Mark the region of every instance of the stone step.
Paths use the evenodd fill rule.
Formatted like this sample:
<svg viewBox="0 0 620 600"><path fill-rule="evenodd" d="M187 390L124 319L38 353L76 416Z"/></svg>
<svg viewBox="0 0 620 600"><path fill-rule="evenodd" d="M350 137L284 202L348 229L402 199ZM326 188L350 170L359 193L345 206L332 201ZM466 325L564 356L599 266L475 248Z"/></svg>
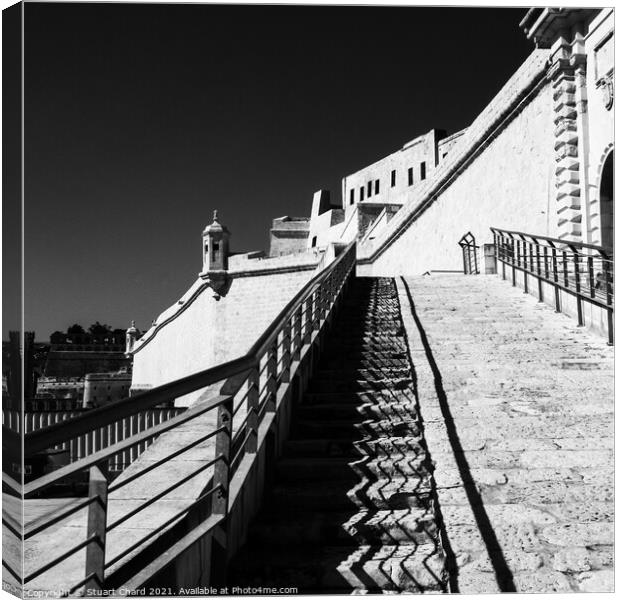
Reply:
<svg viewBox="0 0 620 600"><path fill-rule="evenodd" d="M383 346L379 346L371 349L367 347L363 348L356 345L350 348L346 353L340 348L334 349L333 347L327 348L321 361L327 363L334 360L347 362L368 361L372 364L375 361L408 360L407 350L404 346L388 348Z"/></svg>
<svg viewBox="0 0 620 600"><path fill-rule="evenodd" d="M356 426L364 422L363 416L359 415L355 421L351 418L337 419L333 419L328 417L321 420L314 418L298 418L292 425L292 436L296 439L300 440L329 438L335 441L343 441L361 440L364 435Z"/></svg>
<svg viewBox="0 0 620 600"><path fill-rule="evenodd" d="M321 361L320 366L328 370L341 369L345 370L358 369L406 368L410 368L410 364L408 359L404 352L402 353L396 353L395 357L387 355L382 356L378 355L374 355L370 357L351 358L350 356L342 355L325 358Z"/></svg>
<svg viewBox="0 0 620 600"><path fill-rule="evenodd" d="M361 509L371 510L390 509L422 508L430 511L434 506L431 476L426 472L422 472L420 477L413 477L389 480L382 479L374 482L362 481L347 491L347 497L353 504Z"/></svg>
<svg viewBox="0 0 620 600"><path fill-rule="evenodd" d="M401 390L407 388L412 387L413 383L411 377L397 377L391 378L386 376L386 378L369 381L359 379L355 380L342 380L342 381L318 378L313 378L310 383L309 388L309 392L340 392L370 390L378 391L383 390Z"/></svg>
<svg viewBox="0 0 620 600"><path fill-rule="evenodd" d="M362 441L382 440L386 438L392 438L418 436L422 435L422 430L421 425L418 420L414 418L408 419L401 419L397 418L391 419L368 419L360 423L355 424L355 428L364 436ZM397 453L402 456L402 452Z"/></svg>
<svg viewBox="0 0 620 600"><path fill-rule="evenodd" d="M296 439L288 440L284 445L284 455L291 458L328 457L345 457L351 460L355 460L361 457L362 453L358 450L352 441L347 439L341 440L316 438L314 439Z"/></svg>
<svg viewBox="0 0 620 600"><path fill-rule="evenodd" d="M365 419L418 421L415 405L409 402L395 402L393 404L382 402L376 404L366 403L357 405L353 402L317 403L302 404L296 408L297 414L301 420L351 419L359 421L360 417Z"/></svg>
<svg viewBox="0 0 620 600"><path fill-rule="evenodd" d="M360 590L370 593L400 591L416 593L425 592L440 592L446 589L446 578L443 552L434 544L374 547L369 545L357 546L323 546L304 548L300 546L264 551L257 555L253 553L240 556L236 569L231 569L229 576L230 586L296 587L299 594L353 593Z"/></svg>
<svg viewBox="0 0 620 600"><path fill-rule="evenodd" d="M261 552L254 552L254 546L247 546L234 561L228 573L227 581L229 589L235 594L234 586L252 588L248 592L258 594L261 587L280 588L295 588L299 595L349 594L354 590L345 578L339 573L338 566L357 550L358 545L329 547L324 545L310 546L293 545L285 548L261 549Z"/></svg>
<svg viewBox="0 0 620 600"><path fill-rule="evenodd" d="M382 381L388 379L411 378L411 371L408 365L406 366L394 367L343 369L319 369L314 377L319 380L340 381L349 381L353 380L360 381Z"/></svg>
<svg viewBox="0 0 620 600"><path fill-rule="evenodd" d="M420 435L406 435L399 437L388 437L377 439L372 438L359 441L352 441L353 449L362 455L380 458L388 458L396 456L408 456L414 458L422 458L427 456L426 452L426 447Z"/></svg>
<svg viewBox="0 0 620 600"><path fill-rule="evenodd" d="M360 503L349 498L348 493L359 485L359 477L356 481L350 480L343 481L337 480L323 480L320 485L308 485L306 481L288 481L275 484L271 489L265 503L266 505L267 500L275 506L283 507L283 509L301 511L307 510L312 511L347 511L351 513L359 509Z"/></svg>
<svg viewBox="0 0 620 600"><path fill-rule="evenodd" d="M400 347L405 348L403 341L403 329L399 326L390 327L386 326L373 328L359 327L352 326L346 329L334 330L332 334L331 346L371 344L383 346L390 346L395 343L399 343Z"/></svg>
<svg viewBox="0 0 620 600"><path fill-rule="evenodd" d="M362 546L338 566L338 571L353 589L366 590L371 593L376 591L421 593L445 591L447 586L447 574L445 570L445 557L440 546L432 543L422 545L384 545L379 548L368 546Z"/></svg>
<svg viewBox="0 0 620 600"><path fill-rule="evenodd" d="M283 483L288 482L321 482L332 480L354 485L359 481L359 476L352 462L345 457L293 458L286 458L279 460L276 466L276 475L279 481Z"/></svg>
<svg viewBox="0 0 620 600"><path fill-rule="evenodd" d="M277 511L263 511L259 517L250 528L248 542L265 547L289 546L293 544L325 544L329 546L359 544L381 544L385 543L412 544L437 543L438 535L432 511L421 508L398 510L389 510L345 512L292 511L286 507L278 507Z"/></svg>
<svg viewBox="0 0 620 600"><path fill-rule="evenodd" d="M386 481L407 480L411 479L413 481L422 480L426 481L430 473L432 473L432 468L426 455L414 457L407 456L403 457L374 458L366 457L350 464L350 468L358 474L359 478L363 481L373 482L382 480Z"/></svg>
<svg viewBox="0 0 620 600"><path fill-rule="evenodd" d="M339 404L343 403L360 405L367 404L374 405L395 403L393 404L399 404L414 399L413 392L409 389L402 390L365 390L341 392L305 392L303 405L335 404Z"/></svg>

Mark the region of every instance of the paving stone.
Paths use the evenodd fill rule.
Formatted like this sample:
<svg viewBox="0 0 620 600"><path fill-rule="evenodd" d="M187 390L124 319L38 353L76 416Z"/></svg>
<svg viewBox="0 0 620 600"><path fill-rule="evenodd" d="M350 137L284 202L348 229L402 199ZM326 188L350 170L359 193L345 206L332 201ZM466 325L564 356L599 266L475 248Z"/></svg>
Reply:
<svg viewBox="0 0 620 600"><path fill-rule="evenodd" d="M516 590L521 593L541 593L564 592L569 592L573 591L569 580L565 574L548 569L539 569L529 572L520 572L515 574L514 579Z"/></svg>
<svg viewBox="0 0 620 600"><path fill-rule="evenodd" d="M417 315L439 371L445 399L437 396L435 375L428 364L415 364L420 409L437 487L437 497L450 544L460 566L459 590L475 593L499 591L493 573L482 571L489 567L487 544L509 556L518 592L578 591L579 556L590 565L588 574L609 566L613 519L613 349L593 334L495 277L434 276L408 279ZM411 312L405 286L399 283L399 295L410 348L425 348ZM480 531L474 510L489 520L493 533ZM565 554L574 547L576 554Z"/></svg>
<svg viewBox="0 0 620 600"><path fill-rule="evenodd" d="M577 578L578 582L578 590L582 592L597 592L601 593L614 591L614 571L611 569L604 569L606 570L594 571L580 574Z"/></svg>
<svg viewBox="0 0 620 600"><path fill-rule="evenodd" d="M461 573L469 569L477 571L495 573L495 567L493 563L492 557L496 558L500 557L506 564L512 573L523 571L534 571L543 566L543 555L535 552L526 552L516 549L511 548L500 552L493 552L489 553L485 551L480 553L474 560L461 570Z"/></svg>
<svg viewBox="0 0 620 600"><path fill-rule="evenodd" d="M552 544L559 546L583 546L606 545L613 544L613 525L609 523L592 522L594 523L563 523L549 526L544 528L541 533L541 538Z"/></svg>
<svg viewBox="0 0 620 600"><path fill-rule="evenodd" d="M560 550L553 558L552 566L555 570L563 572L578 572L590 571L593 567L593 552L584 547L576 547Z"/></svg>

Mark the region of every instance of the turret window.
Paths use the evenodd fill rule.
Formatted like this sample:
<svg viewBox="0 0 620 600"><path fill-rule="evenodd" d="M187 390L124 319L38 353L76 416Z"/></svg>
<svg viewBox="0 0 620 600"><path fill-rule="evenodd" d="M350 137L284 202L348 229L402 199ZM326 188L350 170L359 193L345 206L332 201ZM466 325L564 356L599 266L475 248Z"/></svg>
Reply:
<svg viewBox="0 0 620 600"><path fill-rule="evenodd" d="M379 194L380 188L380 180L378 179L376 180L375 181L375 194Z"/></svg>
<svg viewBox="0 0 620 600"><path fill-rule="evenodd" d="M409 168L408 169L408 184L409 186L413 185L413 168L411 167Z"/></svg>
<svg viewBox="0 0 620 600"><path fill-rule="evenodd" d="M368 193L368 197L371 197L372 193L372 181L371 181L367 183Z"/></svg>
<svg viewBox="0 0 620 600"><path fill-rule="evenodd" d="M391 173L391 187L395 187L396 183L396 170L392 170Z"/></svg>
<svg viewBox="0 0 620 600"><path fill-rule="evenodd" d="M426 164L425 162L421 162L420 165L420 179L423 180L426 178Z"/></svg>

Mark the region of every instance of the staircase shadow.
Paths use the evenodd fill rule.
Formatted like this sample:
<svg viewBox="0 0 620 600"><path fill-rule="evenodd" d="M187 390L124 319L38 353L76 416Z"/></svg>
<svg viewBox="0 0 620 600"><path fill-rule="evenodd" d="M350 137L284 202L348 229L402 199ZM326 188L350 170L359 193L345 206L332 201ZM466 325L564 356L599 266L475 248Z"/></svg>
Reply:
<svg viewBox="0 0 620 600"><path fill-rule="evenodd" d="M296 588L300 594L349 594L353 592L446 591L443 553L435 520L434 500L430 492L431 466L424 446L420 443L421 427L415 405L413 382L393 280L356 280L339 319L330 333L324 354L291 430L291 434L276 468L275 485L265 493L263 508L252 525L245 545L230 566L227 580L229 591L239 587L245 595L264 586ZM389 295L389 300L372 298L373 293Z"/></svg>

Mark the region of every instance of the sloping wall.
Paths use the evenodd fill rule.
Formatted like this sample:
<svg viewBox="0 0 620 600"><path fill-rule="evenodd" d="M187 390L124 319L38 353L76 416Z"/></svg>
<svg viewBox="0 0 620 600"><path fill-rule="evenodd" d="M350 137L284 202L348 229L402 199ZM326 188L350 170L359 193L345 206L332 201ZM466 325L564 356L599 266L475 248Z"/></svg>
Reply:
<svg viewBox="0 0 620 600"><path fill-rule="evenodd" d="M553 149L554 145L552 93L545 76L548 51L536 49L463 135L426 185L409 198L406 204L375 239L359 248L358 273L362 275L415 275L430 270L462 270L462 255L457 241L470 230L480 245L492 241L491 226L554 236L556 231L553 179L554 173Z"/></svg>
<svg viewBox="0 0 620 600"><path fill-rule="evenodd" d="M319 257L313 254L282 257L260 261L248 261L253 270L232 272L230 287L219 297L199 278L182 299L183 303L173 306L158 317L157 324L138 342L134 355L132 390L141 391L203 370L244 355L277 315L303 286L314 276ZM186 398L177 405L189 404L192 398ZM262 271L256 268L262 265L266 266Z"/></svg>

